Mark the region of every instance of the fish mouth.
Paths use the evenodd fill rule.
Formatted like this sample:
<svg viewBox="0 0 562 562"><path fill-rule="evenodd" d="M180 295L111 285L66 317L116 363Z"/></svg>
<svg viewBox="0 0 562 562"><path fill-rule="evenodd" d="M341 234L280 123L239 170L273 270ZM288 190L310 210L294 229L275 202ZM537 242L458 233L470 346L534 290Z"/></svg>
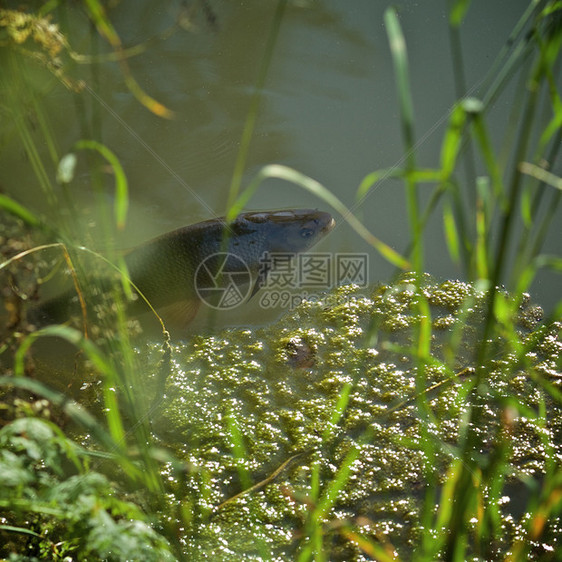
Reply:
<svg viewBox="0 0 562 562"><path fill-rule="evenodd" d="M329 217L329 221L325 224L327 225L323 226L321 230L323 234L327 234L329 232L335 227L336 223L335 219L332 217L328 215Z"/></svg>

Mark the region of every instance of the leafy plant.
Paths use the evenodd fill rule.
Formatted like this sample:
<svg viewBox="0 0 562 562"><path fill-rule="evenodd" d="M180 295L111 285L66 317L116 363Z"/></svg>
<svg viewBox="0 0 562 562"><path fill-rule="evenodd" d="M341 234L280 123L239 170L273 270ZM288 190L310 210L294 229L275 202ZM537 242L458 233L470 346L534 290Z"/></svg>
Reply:
<svg viewBox="0 0 562 562"><path fill-rule="evenodd" d="M0 468L2 475L0 486L0 505L3 514L0 529L1 543L0 554L6 556L16 551L54 560L63 560L69 555L78 560L98 559L111 560L137 559L150 560L173 560L169 545L148 523L148 518L137 505L118 498L115 494L115 485L102 474L91 469L87 452L65 436L58 427L48 421L36 418L20 418L0 429Z"/></svg>
<svg viewBox="0 0 562 562"><path fill-rule="evenodd" d="M202 380L203 395L177 374L181 404L197 403L190 419L184 410L163 413L163 419L193 429L183 437L194 446L174 443L175 457L159 448L149 420L163 411L167 377L175 370L171 359L189 347L172 349L167 341L146 353L155 355L152 379L143 378L124 305L131 289L123 271L110 295L116 310L97 333L58 325L36 330L21 315L22 303L35 299L36 283L26 292L18 281L18 266L54 251L70 270L78 296L93 281L85 254L101 264L100 256L80 243L72 220L60 213L61 201L73 208L71 185L78 159L85 159L104 237L109 241L125 225L129 190L123 169L111 149L88 133L62 156L37 93L30 86L25 62L36 61L77 93L89 86L72 77L70 62L93 65L104 58L118 61L131 93L156 116L172 117L171 111L143 91L132 76L127 60L147 48L145 44L125 49L101 1L85 0L82 7L99 34L110 45L111 53L94 57L76 54L49 15L61 2L47 2L36 13L0 9L0 38L6 69L0 75L1 109L26 153L41 197L48 202L51 216L46 219L8 195L0 194L0 208L47 242L23 247L8 243L1 269L11 273L4 296L10 313L10 331L0 349L5 375L0 379L7 413L16 394L45 397L85 444L79 447L52 422L24 416L0 429L0 532L5 545L1 555L88 559L167 559L196 556L200 537L237 544L239 524L250 525L259 555L264 559L276 549L258 531L272 513L291 523L290 551L299 561L326 560L352 550L356 557L390 560L414 551L418 560L506 557L513 560L544 555L552 547L554 560L561 555L555 536L560 527L562 477L552 419L562 404L558 350L562 302L539 325L526 294L540 269L562 270L562 258L541 252L560 200L562 181L551 170L561 145L562 107L557 81L562 41L561 4L553 0L531 1L489 73L479 98L465 95L458 33L471 2L449 2L449 23L459 99L451 109L437 165L422 167L416 154L414 115L406 43L396 11L389 7L384 18L395 72L406 158L404 167L372 171L358 186L354 208L344 203L316 180L286 166L270 163L244 188L242 180L264 83L287 2L278 2L244 130L228 196L228 219L240 212L267 177L295 183L333 208L357 233L398 270L412 270L392 286L376 289L364 299L304 306L298 314L321 322L312 330L300 326L273 336L274 343L308 341L306 365L313 365L328 335L336 346L353 340L354 348L324 349L328 358L310 373L321 373L322 402L284 404L277 412L288 428L282 444L266 442L266 428L274 427L271 412L247 414L233 393L241 380L249 403L280 399L255 373L252 361L237 361L246 345L254 357L263 352L260 342L244 343L249 333L230 334L230 342L241 341L226 366L222 363L229 341L196 339L185 361ZM367 516L340 516L358 479L362 453L370 453L372 475L379 469L371 456L396 451L416 475L419 488L399 511L413 530L407 547L393 541ZM26 359L33 346L48 336L63 339L80 353L74 376L79 381L96 381L95 415L32 378L34 365ZM378 182L389 177L404 181L412 243L403 255L372 234L352 212ZM440 214L451 260L462 266L471 284L428 285L424 270L426 225L434 214ZM486 119L493 103L517 76L522 84L517 97L501 151L494 146ZM540 449L540 479L531 478L513 459L522 434ZM506 521L502 507L504 489L515 482L530 495L517 522ZM410 415L412 426L401 432L386 431L385 423ZM107 163L116 195L112 213L105 201ZM393 369L376 354L399 356L409 365L407 370ZM366 382L384 380L372 403L365 402ZM231 495L218 502L217 474L224 475ZM284 461L273 465L267 456L276 448L288 453ZM280 377L289 370L281 357L263 357L263 364L277 361ZM384 340L384 332L409 332L405 341ZM213 401L228 380L227 400ZM467 359L463 345L470 334L473 354ZM369 321L360 325L356 315L367 307ZM49 266L34 264L37 281ZM84 132L100 130L95 116ZM425 207L419 193L433 189ZM263 443L243 433L253 427ZM169 33L186 22L180 17ZM445 336L437 355L435 341ZM200 417L207 411L216 424ZM386 445L377 452L376 438Z"/></svg>

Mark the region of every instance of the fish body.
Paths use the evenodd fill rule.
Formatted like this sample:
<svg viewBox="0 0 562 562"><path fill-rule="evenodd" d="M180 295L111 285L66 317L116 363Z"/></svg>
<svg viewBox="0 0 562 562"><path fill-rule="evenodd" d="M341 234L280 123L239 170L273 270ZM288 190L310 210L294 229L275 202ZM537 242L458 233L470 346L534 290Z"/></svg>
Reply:
<svg viewBox="0 0 562 562"><path fill-rule="evenodd" d="M309 249L331 229L335 223L329 214L318 210L303 209L295 210L242 213L229 225L224 218L213 219L178 229L160 236L141 245L128 252L124 257L129 276L134 286L164 318L171 318L174 324L187 324L194 316L203 298L215 289L220 293L226 286L224 281L235 280L236 290L251 285L254 293L258 290L268 272L264 265L264 257L269 253L279 253L295 255ZM39 323L62 322L68 320L70 295L62 295L40 306L34 317L41 319ZM149 309L143 299L138 299L130 306L130 313L137 315Z"/></svg>

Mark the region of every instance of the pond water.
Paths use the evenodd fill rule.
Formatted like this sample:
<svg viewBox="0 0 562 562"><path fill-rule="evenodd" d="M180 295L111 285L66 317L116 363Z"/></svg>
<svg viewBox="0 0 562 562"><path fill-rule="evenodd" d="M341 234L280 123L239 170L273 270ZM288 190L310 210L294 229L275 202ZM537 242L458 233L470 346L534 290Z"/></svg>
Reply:
<svg viewBox="0 0 562 562"><path fill-rule="evenodd" d="M128 248L163 232L225 213L234 166L277 5L275 1L251 0L240 2L193 0L189 2L119 2L109 11L110 18L125 48L144 44L145 51L127 61L135 79L148 94L173 111L173 119L162 119L147 111L129 91L118 63L109 61L94 65L70 64L67 75L84 79L87 88L80 94L70 93L51 73L31 63L26 71L53 133L59 158L78 140L96 135L119 157L129 181L131 206L127 225L114 244ZM272 162L288 165L318 180L352 209L375 235L401 253L407 248L410 237L404 186L396 180L384 180L356 205L356 191L362 179L373 170L403 165L404 154L394 73L383 16L387 1L349 1L290 1L284 12L266 77L243 180L245 186L261 167ZM415 115L417 162L425 167L438 166L442 136L456 95L445 2L406 2L396 3L408 48ZM482 82L509 34L529 3L525 0L498 0L493 2L473 1L461 30L464 72L469 95L480 97ZM0 186L34 211L49 212L47 204L38 194L37 180L9 120L1 125ZM388 280L395 269L361 239L336 215L337 227L316 249L321 252L368 252L370 283ZM248 205L249 209L313 207L329 210L325 204L299 187L272 179L265 181ZM82 9L65 5L56 14L75 52L83 54L112 52L104 40L90 30ZM450 262L444 241L441 215L438 211L426 230L426 271L443 278L461 278L464 272ZM89 239L100 240L99 223L90 211L93 203L89 172L81 167L71 189L75 215L89 232ZM508 91L499 98L490 112L489 129L498 146L506 134L516 80ZM277 316L280 310L263 310L256 300L224 317L224 323L262 323ZM537 277L532 295L548 309L559 299L559 279L546 273ZM547 252L560 254L562 239L553 232L546 244ZM48 148L36 133L43 159L49 160ZM54 179L55 168L52 164L46 171ZM163 38L178 21L184 23Z"/></svg>
<svg viewBox="0 0 562 562"><path fill-rule="evenodd" d="M161 343L136 346L134 353L147 371L133 370L135 398L147 401L162 390L153 374L169 360L170 373L160 410L148 413L156 434L182 458L205 471L186 475L195 515L187 547L196 550L202 543L212 551L224 535L242 553L259 532L261 542L294 552L294 536L286 530L299 529L300 521L287 526L287 518L306 514L307 504L295 505L283 482L308 495L315 462L326 481L333 477L352 446L362 453L337 507L340 520L360 514L373 519L373 533L387 533L408 555L416 541L403 530L418 531L420 505L415 505L424 473L423 426L415 405L417 366L408 363L410 332L419 320L410 314L416 307L411 278L399 288L370 289L361 296L352 286L331 290L352 295L342 304L326 300L306 302L279 322L270 324L286 307L262 307L259 298L220 316L220 325L270 325L197 336L174 347L171 357L162 353ZM119 158L129 182L130 209L126 226L109 241L114 247L131 247L171 229L225 214L232 176L279 2L271 0L202 0L153 2L124 0L111 6L109 16L125 48L143 46L126 64L142 89L174 113L169 120L150 113L132 94L118 63L107 60L92 65L69 61L63 74L86 85L79 94L68 90L52 72L20 53L1 54L1 109L17 118L0 122L0 188L34 212L79 225L74 234L92 248L104 248L107 236L86 157L81 152L75 177L66 191L55 182L57 163L80 139L98 138ZM285 164L319 181L357 214L370 231L399 252L406 252L410 237L405 191L400 182L387 178L356 204L356 189L368 173L405 164L395 77L384 20L387 1L292 0L284 11L266 75L242 183L245 187L265 164ZM417 164L427 168L438 166L442 139L453 104L457 97L445 2L399 1L395 3L407 43L415 117ZM535 379L527 377L516 353L500 338L483 402L482 443L473 450L486 456L496 442L505 400L515 396L528 409L553 408L547 430L521 416L510 444L514 449L514 467L527 477L540 477L560 450L560 406L547 404ZM483 97L483 80L529 2L525 0L472 1L460 34L467 94ZM449 358L430 372L427 403L436 411L435 442L456 443L460 421L469 409L455 383L475 372L470 339L464 357L455 343L438 349ZM450 336L450 327L474 331L459 307L468 293L480 304L475 311L484 317L485 307L473 285L458 282L432 283L428 301L437 309L432 316L434 334ZM392 279L394 268L334 213L338 225L314 248L323 254L366 253L369 258L367 285ZM55 14L75 53L107 58L113 51L91 28L80 4L62 5ZM330 210L325 203L297 186L269 178L251 199L246 209L315 208ZM462 278L465 273L448 258L439 208L425 230L425 271L438 278ZM511 112L522 86L516 79L487 113L487 125L497 149L517 134ZM536 349L530 346L524 364L560 388L558 323ZM98 398L98 372L92 379L77 377L75 357L69 353L67 368L49 340L38 342L54 354L62 390ZM244 486L242 471L261 481L285 461L315 450L316 458L301 457L267 490L231 501ZM536 278L532 298L548 310L560 299L559 278L545 272ZM247 436L247 465L230 449L239 419ZM496 549L503 555L524 527L505 510L509 531ZM36 159L44 161L45 181L53 184L56 203L49 202L39 184ZM240 536L239 524L248 530L247 504L268 524ZM545 252L560 255L562 240L554 227L545 244ZM350 405L340 423L332 423L343 393L349 391ZM106 173L102 203L113 203L113 177ZM388 345L367 339L380 329L389 333ZM535 307L521 338L523 342L539 315ZM558 521L543 549L558 544ZM444 447L438 462L444 467L455 456ZM420 198L427 203L431 187L420 184ZM184 498L184 480L169 478ZM465 181L466 201L473 200L474 187ZM367 444L363 439L367 425L375 432ZM198 332L208 320L204 317L190 329ZM556 161L550 169L559 176L562 170ZM36 149L34 161L24 143ZM515 505L521 486L510 495ZM48 364L47 377L58 373ZM22 144L21 130L30 132ZM66 386L70 373L74 387Z"/></svg>

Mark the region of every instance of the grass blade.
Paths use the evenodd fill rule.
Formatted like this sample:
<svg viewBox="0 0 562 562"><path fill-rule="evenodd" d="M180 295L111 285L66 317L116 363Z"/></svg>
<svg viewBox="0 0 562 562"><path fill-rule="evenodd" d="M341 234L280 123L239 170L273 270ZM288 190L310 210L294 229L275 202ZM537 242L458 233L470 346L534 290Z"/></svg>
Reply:
<svg viewBox="0 0 562 562"><path fill-rule="evenodd" d="M417 186L411 174L415 168L414 113L409 77L409 68L405 41L396 12L393 8L389 8L383 13L396 77L397 94L399 101L401 122L406 155L406 192L412 243L411 255L414 269L419 276L423 269L423 227L420 215Z"/></svg>
<svg viewBox="0 0 562 562"><path fill-rule="evenodd" d="M405 40L400 26L396 12L393 8L389 8L385 11L384 18L391 50L396 75L397 85L397 92L400 105L401 119L403 132L407 153L407 168L411 170L414 166L414 135L413 130L414 116L413 103L411 95L411 90L409 82L409 74Z"/></svg>
<svg viewBox="0 0 562 562"><path fill-rule="evenodd" d="M519 170L524 174L531 176L559 190L562 190L562 178L561 178L539 166L526 162L521 162L519 166Z"/></svg>
<svg viewBox="0 0 562 562"><path fill-rule="evenodd" d="M277 40L281 23L287 2L287 0L278 0L277 7L272 22L258 76L248 112L244 125L242 135L228 195L227 212L230 212L230 208L235 204L239 194L243 175L247 160L249 148L253 134L258 114L263 90Z"/></svg>
<svg viewBox="0 0 562 562"><path fill-rule="evenodd" d="M97 0L85 0L85 4L90 18L97 28L100 34L105 37L112 47L118 54L119 61L127 87L140 103L157 116L167 118L173 118L173 112L147 94L140 86L133 76L126 61L121 41L115 29L107 16L104 6Z"/></svg>
<svg viewBox="0 0 562 562"><path fill-rule="evenodd" d="M24 221L29 226L34 227L38 227L41 225L41 221L29 210L6 195L0 194L0 208Z"/></svg>
<svg viewBox="0 0 562 562"><path fill-rule="evenodd" d="M118 159L113 152L104 145L94 140L81 140L75 144L75 149L87 149L97 151L100 155L106 159L112 168L115 176L115 195L114 212L116 224L118 229L123 229L125 225L128 208L128 185L125 173Z"/></svg>

